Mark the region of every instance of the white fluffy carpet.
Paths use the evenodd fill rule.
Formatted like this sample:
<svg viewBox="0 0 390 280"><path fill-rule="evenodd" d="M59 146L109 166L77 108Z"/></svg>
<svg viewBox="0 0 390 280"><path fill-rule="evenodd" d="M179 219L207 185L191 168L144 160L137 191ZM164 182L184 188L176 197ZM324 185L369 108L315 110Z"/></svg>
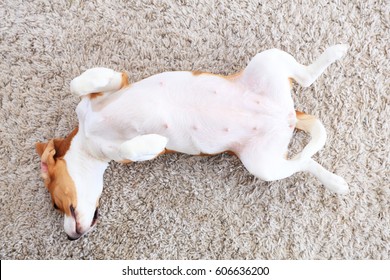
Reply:
<svg viewBox="0 0 390 280"><path fill-rule="evenodd" d="M390 243L389 121L390 115L389 84L389 23L390 3L384 0L349 1L345 0L258 1L147 0L143 1L2 0L0 7L0 259L389 259ZM192 157L184 155L165 155L153 161L130 165L111 164L106 174L99 223L93 232L75 242L68 241L64 232L62 216L52 208L49 194L40 178L39 159L34 149L34 142L67 135L77 124L75 109L79 99L69 93L69 81L87 68L101 66L127 71L132 82L167 70L201 70L224 74L234 73L244 67L250 58L262 50L277 47L294 55L301 63L309 63L327 47L336 43L347 43L351 46L346 57L334 64L309 88L295 87L293 94L297 109L316 115L323 121L329 135L326 147L314 157L327 168L344 177L349 183L351 192L341 197L324 189L314 177L301 173L287 179L269 183L256 179L247 172L237 158L225 155L210 157ZM308 140L302 133L298 133L291 150L299 150Z"/></svg>

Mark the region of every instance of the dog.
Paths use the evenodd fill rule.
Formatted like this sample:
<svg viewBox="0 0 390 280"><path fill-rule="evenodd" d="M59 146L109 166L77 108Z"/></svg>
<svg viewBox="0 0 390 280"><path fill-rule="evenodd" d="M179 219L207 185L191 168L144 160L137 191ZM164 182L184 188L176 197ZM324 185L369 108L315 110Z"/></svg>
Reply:
<svg viewBox="0 0 390 280"><path fill-rule="evenodd" d="M36 143L36 150L41 160L41 175L50 194L54 207L64 213L64 229L70 240L76 240L92 229L97 222L99 199L103 189L103 174L111 160L124 163L151 160L162 154L176 152L194 155L213 155L226 152L235 154L250 173L263 180L270 181L286 178L297 172L306 171L314 175L328 190L340 194L348 193L348 186L344 179L332 173L313 160L312 156L324 146L326 138L325 128L316 117L295 110L291 92L293 80L303 87L309 87L328 66L346 54L348 45L339 44L328 48L311 64L307 66L300 64L289 54L278 49L272 49L261 52L252 58L245 69L233 75L225 76L195 71L164 72L129 85L126 73L104 68L91 68L70 82L70 91L82 98L76 109L79 126L64 139L52 139L46 143ZM288 148L294 129L303 130L311 136L309 143L293 158L287 159Z"/></svg>

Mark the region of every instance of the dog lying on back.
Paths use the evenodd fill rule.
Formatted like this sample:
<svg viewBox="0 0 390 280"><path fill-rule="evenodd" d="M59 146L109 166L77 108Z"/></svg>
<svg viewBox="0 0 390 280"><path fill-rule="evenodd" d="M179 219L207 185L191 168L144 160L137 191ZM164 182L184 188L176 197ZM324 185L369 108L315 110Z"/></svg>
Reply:
<svg viewBox="0 0 390 280"><path fill-rule="evenodd" d="M128 84L127 75L105 68L91 68L70 82L71 92L82 98L76 110L79 122L79 126L64 139L53 139L46 143L36 143L36 149L41 159L41 171L44 182L50 193L54 207L64 213L64 227L69 239L74 240L85 234L97 223L99 199L103 188L103 175L111 159L123 163L149 160L166 153L177 152L193 155L215 154L229 152L238 156L248 171L256 177L268 181L283 179L297 172L306 171L317 177L326 188L341 195L348 191L348 185L342 178L330 172L310 158L325 145L326 132L321 122L313 116L295 110L291 94L291 84L293 80L305 87L310 86L330 64L343 56L347 50L347 45L336 45L329 48L313 63L307 66L301 65L290 55L278 49L267 50L256 55L243 71L233 75L225 76L199 72L168 72L155 75L133 84ZM301 152L291 159L286 159L287 149L295 128L307 132L312 138Z"/></svg>

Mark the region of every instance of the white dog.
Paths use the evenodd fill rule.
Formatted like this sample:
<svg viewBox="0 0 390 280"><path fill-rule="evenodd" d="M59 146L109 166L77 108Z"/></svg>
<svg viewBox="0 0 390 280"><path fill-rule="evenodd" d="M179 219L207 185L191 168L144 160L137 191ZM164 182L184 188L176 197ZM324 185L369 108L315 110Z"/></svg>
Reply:
<svg viewBox="0 0 390 280"><path fill-rule="evenodd" d="M80 124L66 139L53 139L47 143L36 143L36 149L41 158L42 176L50 192L54 206L65 214L64 227L69 239L77 239L91 229L96 222L98 203L103 187L103 175L110 161L129 162L149 160L168 152L178 152L194 155L230 152L238 156L248 171L255 176L267 181L283 179L297 172L308 171L320 180L327 189L342 194L348 192L348 186L342 178L328 171L311 158L325 144L326 132L320 121L313 116L295 111L291 93L292 80L305 87L310 86L330 64L344 55L347 50L347 45L336 45L329 48L310 66L301 65L290 55L280 50L272 49L257 54L243 71L231 76L224 76L198 72L168 72L159 74L129 85L126 74L103 68L92 68L71 81L71 92L82 97L76 110ZM303 130L310 134L311 140L301 153L290 159L286 159L287 149L295 128Z"/></svg>

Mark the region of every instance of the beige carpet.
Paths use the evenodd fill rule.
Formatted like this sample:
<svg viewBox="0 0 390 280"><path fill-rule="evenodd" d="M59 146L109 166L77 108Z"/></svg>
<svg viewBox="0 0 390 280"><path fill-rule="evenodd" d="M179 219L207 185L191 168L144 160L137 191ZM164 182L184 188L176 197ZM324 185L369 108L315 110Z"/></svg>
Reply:
<svg viewBox="0 0 390 280"><path fill-rule="evenodd" d="M264 4L249 0L233 1L147 0L143 1L3 0L0 4L0 219L0 259L390 259L390 243L389 120L390 116L389 83L389 25L390 5L386 0L340 1L317 0L305 1L268 1ZM100 220L93 232L75 242L68 241L64 232L62 217L52 208L49 195L39 176L39 160L34 149L34 142L67 135L77 124L75 109L79 99L69 94L69 81L84 70L94 66L104 66L127 71L132 82L162 71L173 70L201 70L227 74L240 70L257 52L274 47L290 52L302 63L309 63L327 47L336 43L348 43L351 47L347 56L341 61L333 65L309 88L294 87L294 98L298 109L318 116L326 126L329 136L326 146L315 158L326 167L344 177L350 183L351 193L342 197L328 192L310 175L301 173L285 180L269 183L256 179L245 170L237 158L226 155L211 157L192 157L184 155L168 155L149 162L130 165L111 164L107 171L101 203ZM292 144L292 151L298 151L308 139L299 132Z"/></svg>

